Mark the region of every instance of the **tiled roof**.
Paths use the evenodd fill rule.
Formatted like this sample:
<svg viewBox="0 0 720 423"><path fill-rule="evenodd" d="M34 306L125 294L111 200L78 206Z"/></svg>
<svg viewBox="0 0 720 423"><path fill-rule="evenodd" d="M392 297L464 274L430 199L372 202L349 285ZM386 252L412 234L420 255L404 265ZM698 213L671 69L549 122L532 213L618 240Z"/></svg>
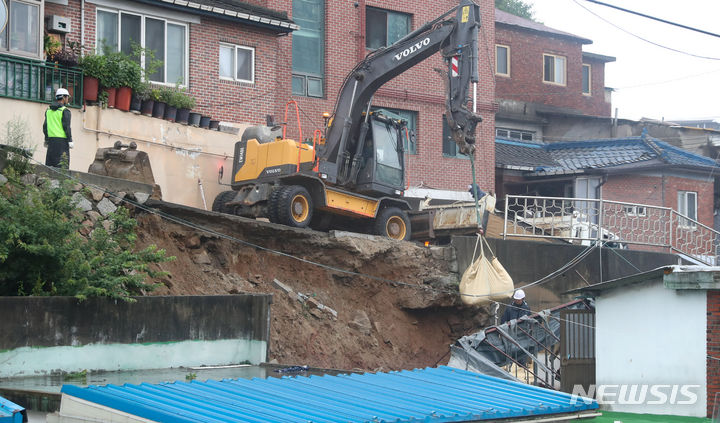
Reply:
<svg viewBox="0 0 720 423"><path fill-rule="evenodd" d="M233 379L152 384L91 386L86 388L70 385L63 385L61 393L128 414L155 421L196 422L271 422L456 422L534 417L583 412L598 409L597 403L592 400L585 401L564 393L444 366L386 373L256 379Z"/></svg>
<svg viewBox="0 0 720 423"><path fill-rule="evenodd" d="M192 13L208 14L240 21L250 25L263 27L282 32L290 32L300 28L288 16L286 11L279 11L236 0L145 0L143 1L150 4L165 5L170 5L175 8L181 10L185 10Z"/></svg>
<svg viewBox="0 0 720 423"><path fill-rule="evenodd" d="M604 169L631 164L665 164L675 166L697 167L703 169L718 167L718 163L713 160L681 149L654 138L638 136L625 138L540 144L496 138L496 166L507 169L524 170L537 173L578 173L590 169Z"/></svg>
<svg viewBox="0 0 720 423"><path fill-rule="evenodd" d="M495 8L495 22L502 24L519 27L525 29L545 33L556 36L573 39L583 44L592 44L592 40L548 27L542 24L531 20L516 16L504 11Z"/></svg>

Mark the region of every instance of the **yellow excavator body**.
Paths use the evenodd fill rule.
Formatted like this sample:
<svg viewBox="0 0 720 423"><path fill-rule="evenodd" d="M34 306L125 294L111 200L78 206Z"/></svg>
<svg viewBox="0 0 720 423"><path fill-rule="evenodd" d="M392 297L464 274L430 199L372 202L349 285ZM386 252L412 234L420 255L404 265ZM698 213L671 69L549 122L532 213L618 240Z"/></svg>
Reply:
<svg viewBox="0 0 720 423"><path fill-rule="evenodd" d="M279 139L265 143L260 143L255 139L249 139L244 152L244 157L235 157L241 164L233 179L236 183L258 179L265 176L284 173L292 167L304 169L311 168L315 157L312 146L300 143L290 139Z"/></svg>

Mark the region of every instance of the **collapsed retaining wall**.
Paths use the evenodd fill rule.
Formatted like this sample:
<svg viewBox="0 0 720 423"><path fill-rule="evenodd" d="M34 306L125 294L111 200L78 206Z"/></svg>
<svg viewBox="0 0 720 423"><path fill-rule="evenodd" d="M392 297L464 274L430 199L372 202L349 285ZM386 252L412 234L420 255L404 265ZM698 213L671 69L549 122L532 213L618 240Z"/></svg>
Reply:
<svg viewBox="0 0 720 423"><path fill-rule="evenodd" d="M73 297L0 297L0 321L4 327L12 330L0 330L0 377L13 377L88 370L130 370L190 366L235 364L245 362L256 364L266 361L268 350L271 295L244 294L215 296L169 296L135 297L136 302L130 303L103 298L93 298L81 302Z"/></svg>

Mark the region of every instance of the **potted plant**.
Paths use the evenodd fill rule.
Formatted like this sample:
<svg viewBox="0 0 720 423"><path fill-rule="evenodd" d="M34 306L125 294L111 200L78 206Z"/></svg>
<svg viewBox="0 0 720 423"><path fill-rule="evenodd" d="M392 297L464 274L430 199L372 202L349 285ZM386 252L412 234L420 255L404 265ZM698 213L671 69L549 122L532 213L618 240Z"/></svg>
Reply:
<svg viewBox="0 0 720 423"><path fill-rule="evenodd" d="M143 106L144 102L150 99L150 84L142 80L137 86L133 88L133 92L130 107L130 111L134 113L143 113ZM150 115L152 112L152 106L150 106L149 113Z"/></svg>
<svg viewBox="0 0 720 423"><path fill-rule="evenodd" d="M165 110L166 104L165 100L166 96L163 91L159 88L152 89L152 90L150 95L154 102L153 107L152 116L156 118L163 118Z"/></svg>
<svg viewBox="0 0 720 423"><path fill-rule="evenodd" d="M199 127L200 125L201 120L202 116L201 113L191 111L189 114L188 119L188 124L195 127Z"/></svg>
<svg viewBox="0 0 720 423"><path fill-rule="evenodd" d="M52 57L61 50L62 44L59 39L55 35L45 34L44 39L44 50L45 56L47 61L52 61Z"/></svg>
<svg viewBox="0 0 720 423"><path fill-rule="evenodd" d="M214 130L219 130L219 120L215 120L211 118L209 122L209 129Z"/></svg>
<svg viewBox="0 0 720 423"><path fill-rule="evenodd" d="M114 83L117 88L116 108L125 111L129 111L132 95L132 90L137 88L142 81L142 70L139 63L133 60L128 56L122 53L112 53L108 59L110 66L110 71L115 73L115 79Z"/></svg>
<svg viewBox="0 0 720 423"><path fill-rule="evenodd" d="M83 94L84 100L91 101L96 101L98 97L99 81L105 77L106 67L106 57L101 55L92 54L88 54L79 59L79 65L83 72Z"/></svg>
<svg viewBox="0 0 720 423"><path fill-rule="evenodd" d="M122 53L111 53L109 54L105 54L106 58L106 63L104 75L100 79L100 84L108 95L108 99L107 106L111 108L115 107L117 89L120 85L121 79L121 69Z"/></svg>
<svg viewBox="0 0 720 423"><path fill-rule="evenodd" d="M208 130L211 118L211 117L203 115L200 120L200 127Z"/></svg>
<svg viewBox="0 0 720 423"><path fill-rule="evenodd" d="M195 98L191 96L184 90L179 91L178 94L177 105L178 109L176 117L176 122L187 124L189 123L190 110L195 107Z"/></svg>

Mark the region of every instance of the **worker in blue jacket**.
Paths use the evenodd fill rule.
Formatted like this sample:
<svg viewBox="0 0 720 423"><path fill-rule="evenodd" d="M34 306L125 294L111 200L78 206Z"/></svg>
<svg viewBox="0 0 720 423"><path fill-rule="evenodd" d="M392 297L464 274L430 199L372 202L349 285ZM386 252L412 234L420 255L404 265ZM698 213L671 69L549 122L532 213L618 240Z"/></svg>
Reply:
<svg viewBox="0 0 720 423"><path fill-rule="evenodd" d="M70 96L66 88L59 88L56 92L56 101L51 104L45 113L45 118L43 126L43 131L45 138L44 145L47 149L45 165L59 168L61 164L69 167L70 156L69 149L73 148L73 144L71 130L71 113L67 106Z"/></svg>
<svg viewBox="0 0 720 423"><path fill-rule="evenodd" d="M531 314L530 306L525 302L525 292L521 289L517 289L513 295L513 302L506 306L501 320L501 324Z"/></svg>

